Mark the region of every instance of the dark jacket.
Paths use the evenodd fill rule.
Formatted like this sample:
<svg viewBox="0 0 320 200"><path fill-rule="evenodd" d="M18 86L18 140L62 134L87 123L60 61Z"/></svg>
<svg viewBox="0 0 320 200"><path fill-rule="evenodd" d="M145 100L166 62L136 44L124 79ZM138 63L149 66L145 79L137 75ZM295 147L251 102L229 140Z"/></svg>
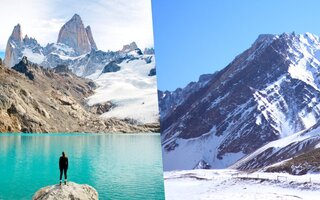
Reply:
<svg viewBox="0 0 320 200"><path fill-rule="evenodd" d="M68 169L68 158L66 157L61 156L59 160L59 166L60 170L63 169Z"/></svg>

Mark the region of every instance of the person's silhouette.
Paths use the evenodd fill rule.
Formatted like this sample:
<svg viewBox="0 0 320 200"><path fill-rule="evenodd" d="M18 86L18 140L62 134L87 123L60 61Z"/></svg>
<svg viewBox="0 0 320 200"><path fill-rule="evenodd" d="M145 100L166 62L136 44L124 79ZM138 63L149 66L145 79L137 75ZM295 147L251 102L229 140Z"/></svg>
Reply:
<svg viewBox="0 0 320 200"><path fill-rule="evenodd" d="M62 176L64 172L64 179L65 177L64 182L66 185L67 181L67 177L68 163L68 159L65 154L65 152L62 152L62 155L59 160L60 177L60 186L62 182Z"/></svg>

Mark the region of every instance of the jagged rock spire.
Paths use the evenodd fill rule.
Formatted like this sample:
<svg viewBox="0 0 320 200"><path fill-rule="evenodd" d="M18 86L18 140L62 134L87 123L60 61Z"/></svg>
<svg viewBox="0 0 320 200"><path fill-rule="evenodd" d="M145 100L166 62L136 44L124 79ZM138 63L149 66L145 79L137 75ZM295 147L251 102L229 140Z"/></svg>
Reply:
<svg viewBox="0 0 320 200"><path fill-rule="evenodd" d="M134 42L129 43L131 44L124 45L121 51L122 52L126 53L132 51L133 51L138 48L137 44Z"/></svg>
<svg viewBox="0 0 320 200"><path fill-rule="evenodd" d="M98 49L92 35L91 27L89 26L87 26L85 30L86 30L87 35L92 49L97 50Z"/></svg>
<svg viewBox="0 0 320 200"><path fill-rule="evenodd" d="M91 42L83 23L81 17L77 14L76 14L65 24L64 24L60 30L57 43L62 43L71 47L80 55L89 52L91 49ZM93 38L91 38L93 43L94 43L94 42ZM90 27L89 29L89 30L91 34ZM92 33L90 36L92 37ZM95 43L94 45L96 47Z"/></svg>
<svg viewBox="0 0 320 200"><path fill-rule="evenodd" d="M8 40L5 53L5 57L4 62L6 66L11 67L15 64L16 60L18 60L19 56L19 51L16 49L21 47L23 43L21 27L20 24L17 24L14 28L11 35Z"/></svg>

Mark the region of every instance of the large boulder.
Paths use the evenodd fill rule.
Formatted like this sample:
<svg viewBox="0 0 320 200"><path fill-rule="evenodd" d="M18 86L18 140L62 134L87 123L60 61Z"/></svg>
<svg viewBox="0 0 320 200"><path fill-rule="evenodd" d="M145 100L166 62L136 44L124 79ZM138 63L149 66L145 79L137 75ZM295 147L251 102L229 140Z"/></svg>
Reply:
<svg viewBox="0 0 320 200"><path fill-rule="evenodd" d="M32 199L35 200L57 200L55 199L64 200L97 200L99 199L97 191L92 187L88 185L84 184L79 184L72 182L68 182L67 185L61 184L63 185L55 185L49 186L42 188L35 193Z"/></svg>
<svg viewBox="0 0 320 200"><path fill-rule="evenodd" d="M109 100L108 102L102 103L98 103L91 106L90 107L90 111L95 114L102 115L102 114L107 112L111 110L111 109L116 106L111 102ZM1 98L1 94L0 96Z"/></svg>

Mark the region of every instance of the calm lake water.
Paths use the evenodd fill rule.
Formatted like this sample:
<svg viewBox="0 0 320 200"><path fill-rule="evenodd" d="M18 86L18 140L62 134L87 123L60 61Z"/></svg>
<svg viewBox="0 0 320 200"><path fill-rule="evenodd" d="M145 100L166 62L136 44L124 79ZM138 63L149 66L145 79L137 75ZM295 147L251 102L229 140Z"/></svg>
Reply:
<svg viewBox="0 0 320 200"><path fill-rule="evenodd" d="M105 135L93 134L0 134L0 200L31 199L34 193L40 188L48 185L57 184L59 181L59 170L58 161L62 151L66 152L69 159L68 181L88 184L92 186L98 191L100 199L135 200L151 200L164 199L164 189L163 182L162 161L160 143L160 134L154 134L150 135L144 134L107 134Z"/></svg>

